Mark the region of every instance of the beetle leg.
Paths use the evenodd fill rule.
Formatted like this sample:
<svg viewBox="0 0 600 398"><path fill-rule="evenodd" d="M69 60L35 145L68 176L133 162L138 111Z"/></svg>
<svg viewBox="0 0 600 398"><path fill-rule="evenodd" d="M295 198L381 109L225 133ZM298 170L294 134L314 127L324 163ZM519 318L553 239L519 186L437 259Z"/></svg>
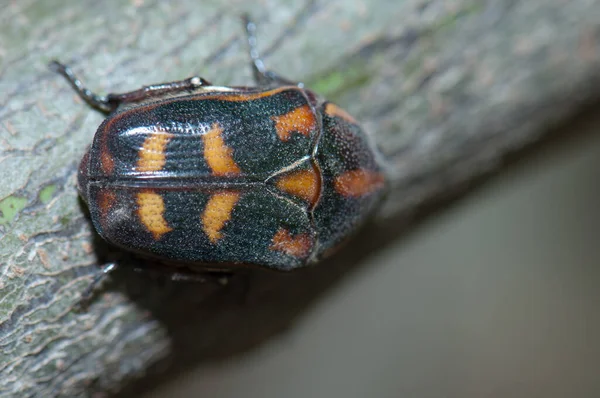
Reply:
<svg viewBox="0 0 600 398"><path fill-rule="evenodd" d="M256 25L250 18L248 14L245 14L241 16L245 27L251 61L251 65L254 78L257 84L263 86L281 86L294 85L303 88L304 84L300 82L296 82L281 76L275 72L266 69L263 61L260 56L257 46Z"/></svg>
<svg viewBox="0 0 600 398"><path fill-rule="evenodd" d="M158 84L154 85L144 86L140 89L125 93L119 94L108 94L106 98L110 104L115 104L113 110L122 104L141 101L150 98L163 95L195 90L200 87L213 85L210 82L198 76L194 76L184 80Z"/></svg>
<svg viewBox="0 0 600 398"><path fill-rule="evenodd" d="M177 282L181 281L186 282L195 282L206 283L208 279L214 281L222 286L224 286L228 284L231 277L231 273L225 272L216 272L194 273L180 273L176 272L170 274L170 279Z"/></svg>
<svg viewBox="0 0 600 398"><path fill-rule="evenodd" d="M152 274L156 276L161 276L177 282L200 282L198 283L214 282L223 286L227 285L229 280L232 276L231 272L227 270L206 270L199 272L195 272L185 267L177 268L165 265L159 262L145 262L142 264L133 266L132 268L134 272L145 274Z"/></svg>
<svg viewBox="0 0 600 398"><path fill-rule="evenodd" d="M84 308L90 300L93 295L95 288L111 273L115 271L118 267L117 263L112 262L104 265L98 273L93 279L88 286L81 294L81 296L77 306L80 308Z"/></svg>
<svg viewBox="0 0 600 398"><path fill-rule="evenodd" d="M82 83L72 71L71 68L55 60L52 60L49 65L50 69L64 76L82 99L95 108L103 112L107 113L115 109L110 105L106 96L101 96L84 87Z"/></svg>
<svg viewBox="0 0 600 398"><path fill-rule="evenodd" d="M65 77L81 98L93 107L105 113L111 113L122 104L136 102L161 95L193 90L202 86L210 86L211 83L200 77L195 76L184 80L145 86L140 89L129 92L118 94L110 93L105 96L98 95L86 88L69 67L55 60L48 65L51 69Z"/></svg>

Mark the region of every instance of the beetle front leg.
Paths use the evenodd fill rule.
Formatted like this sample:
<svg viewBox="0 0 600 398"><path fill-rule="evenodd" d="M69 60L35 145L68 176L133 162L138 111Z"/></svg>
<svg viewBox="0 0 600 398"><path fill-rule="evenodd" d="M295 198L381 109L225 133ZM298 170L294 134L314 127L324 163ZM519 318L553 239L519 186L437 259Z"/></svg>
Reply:
<svg viewBox="0 0 600 398"><path fill-rule="evenodd" d="M48 65L51 69L65 77L81 98L93 107L104 113L110 113L117 109L122 104L137 102L150 98L167 94L185 91L191 91L199 87L212 85L211 83L200 77L195 76L184 80L171 82L148 86L144 86L140 89L129 92L118 94L111 93L105 96L98 95L87 89L68 66L54 60Z"/></svg>
<svg viewBox="0 0 600 398"><path fill-rule="evenodd" d="M249 52L254 79L258 85L267 86L281 86L294 85L303 88L304 84L300 82L296 82L281 76L275 72L266 69L263 61L260 56L257 46L256 29L256 25L250 18L248 14L244 14L242 18L245 28L249 48Z"/></svg>

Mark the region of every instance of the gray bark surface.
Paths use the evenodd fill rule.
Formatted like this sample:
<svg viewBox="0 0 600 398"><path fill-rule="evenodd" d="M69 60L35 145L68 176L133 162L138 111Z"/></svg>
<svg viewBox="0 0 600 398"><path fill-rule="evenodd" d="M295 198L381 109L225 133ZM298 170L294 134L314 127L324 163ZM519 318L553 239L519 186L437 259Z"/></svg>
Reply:
<svg viewBox="0 0 600 398"><path fill-rule="evenodd" d="M595 103L600 95L600 0L383 1L355 2L327 1L255 3L228 0L220 2L102 1L28 0L4 2L0 9L0 397L88 396L100 392L129 393L155 381L193 365L234 355L253 348L288 328L330 288L359 266L376 267L368 254L399 238L410 225L408 218L500 170L509 155L522 154L586 107ZM347 109L372 133L388 164L393 188L378 217L335 256L316 267L288 274L258 273L235 275L228 285L172 282L123 270L110 279L85 311L75 311L80 296L103 261L124 255L97 239L75 191L76 166L103 117L82 103L63 80L46 67L55 57L71 65L90 88L101 93L129 91L145 84L176 80L198 74L218 85L246 85L251 82L239 14L248 10L258 23L259 45L270 68L298 80Z"/></svg>

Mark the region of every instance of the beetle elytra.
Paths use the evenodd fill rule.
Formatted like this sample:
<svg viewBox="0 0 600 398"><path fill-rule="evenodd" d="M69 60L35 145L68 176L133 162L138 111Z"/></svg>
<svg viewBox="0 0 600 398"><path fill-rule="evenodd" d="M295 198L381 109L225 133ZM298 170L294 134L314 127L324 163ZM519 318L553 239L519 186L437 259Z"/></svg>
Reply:
<svg viewBox="0 0 600 398"><path fill-rule="evenodd" d="M124 249L168 263L181 263L191 270L228 269L249 266L279 270L291 270L314 263L328 255L366 220L381 198L385 187L385 179L374 149L357 121L344 110L307 89L266 69L255 48L255 24L245 19L256 87L216 86L199 77L144 87L131 92L99 96L85 88L69 67L55 61L50 66L65 77L84 100L109 115L99 127L79 167L78 190L89 208L94 227L106 241Z"/></svg>

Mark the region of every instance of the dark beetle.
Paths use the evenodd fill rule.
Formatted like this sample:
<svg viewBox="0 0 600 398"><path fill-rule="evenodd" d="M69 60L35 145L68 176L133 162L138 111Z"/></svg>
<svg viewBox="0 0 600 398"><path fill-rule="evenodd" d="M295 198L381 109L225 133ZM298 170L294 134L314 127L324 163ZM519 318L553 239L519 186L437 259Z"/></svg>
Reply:
<svg viewBox="0 0 600 398"><path fill-rule="evenodd" d="M355 119L339 107L295 83L266 70L255 49L255 25L245 19L256 87L229 87L215 86L199 77L151 86L127 93L101 97L84 88L68 67L54 61L51 67L66 77L81 97L94 107L110 115L100 126L79 168L77 189L89 208L94 226L102 238L119 247L166 262L186 264L190 270L226 269L241 265L251 265L270 269L291 270L313 263L329 254L366 220L383 194L385 180L374 149Z"/></svg>

